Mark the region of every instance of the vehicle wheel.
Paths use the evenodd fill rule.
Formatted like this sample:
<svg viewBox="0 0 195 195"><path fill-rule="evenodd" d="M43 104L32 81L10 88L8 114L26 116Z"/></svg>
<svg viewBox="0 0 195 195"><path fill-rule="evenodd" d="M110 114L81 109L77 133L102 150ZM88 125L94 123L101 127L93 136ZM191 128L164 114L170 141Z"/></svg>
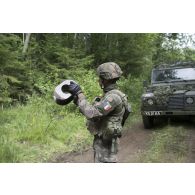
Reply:
<svg viewBox="0 0 195 195"><path fill-rule="evenodd" d="M154 117L146 116L142 116L144 127L145 129L149 129L153 127L154 121Z"/></svg>

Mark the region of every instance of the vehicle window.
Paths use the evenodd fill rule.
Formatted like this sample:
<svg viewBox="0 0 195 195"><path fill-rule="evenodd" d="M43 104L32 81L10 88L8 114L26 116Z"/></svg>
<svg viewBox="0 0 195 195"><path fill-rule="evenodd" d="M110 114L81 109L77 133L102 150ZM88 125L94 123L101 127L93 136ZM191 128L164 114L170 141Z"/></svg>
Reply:
<svg viewBox="0 0 195 195"><path fill-rule="evenodd" d="M154 83L159 82L174 81L191 80L195 80L195 68L179 68L175 69L171 69L157 70L153 70L152 78L152 82Z"/></svg>

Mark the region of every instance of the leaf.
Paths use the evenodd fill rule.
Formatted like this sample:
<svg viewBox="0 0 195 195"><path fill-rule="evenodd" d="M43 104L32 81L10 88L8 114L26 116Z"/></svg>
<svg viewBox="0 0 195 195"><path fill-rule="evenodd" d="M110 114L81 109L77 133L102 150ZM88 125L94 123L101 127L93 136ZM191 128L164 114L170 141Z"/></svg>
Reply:
<svg viewBox="0 0 195 195"><path fill-rule="evenodd" d="M7 80L8 78L8 81L14 84L21 84L21 80L20 82L16 77L5 75L4 76Z"/></svg>

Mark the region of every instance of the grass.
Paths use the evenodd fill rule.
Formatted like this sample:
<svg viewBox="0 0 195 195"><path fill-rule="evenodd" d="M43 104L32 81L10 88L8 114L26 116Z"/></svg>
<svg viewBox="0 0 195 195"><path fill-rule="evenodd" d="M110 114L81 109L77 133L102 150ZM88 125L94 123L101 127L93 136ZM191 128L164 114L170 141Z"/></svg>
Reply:
<svg viewBox="0 0 195 195"><path fill-rule="evenodd" d="M153 163L173 163L173 162L177 163L184 162L188 151L188 147L186 141L187 134L187 130L184 126L180 125L180 126L171 125L167 125L167 126L154 129L154 131L152 134L152 140L150 144L149 143L149 147L139 160L140 162Z"/></svg>
<svg viewBox="0 0 195 195"><path fill-rule="evenodd" d="M81 150L87 147L91 144L92 137L90 135L87 131L85 125L85 120L83 116L77 112L73 113L68 113L68 109L77 109L73 104L68 107L70 108L62 108L52 103L44 103L42 98L37 98L25 106L21 105L13 108L1 111L0 117L1 123L0 130L1 134L0 145L1 146L0 153L0 162L45 162L55 152L61 151L65 152ZM47 109L52 109L52 112L51 112ZM58 111L58 114L53 114Z"/></svg>

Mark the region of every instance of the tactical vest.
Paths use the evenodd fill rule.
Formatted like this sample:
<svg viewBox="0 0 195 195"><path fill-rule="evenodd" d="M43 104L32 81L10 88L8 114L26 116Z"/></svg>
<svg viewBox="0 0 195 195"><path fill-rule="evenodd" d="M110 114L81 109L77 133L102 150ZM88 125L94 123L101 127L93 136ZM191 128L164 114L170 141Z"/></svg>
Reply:
<svg viewBox="0 0 195 195"><path fill-rule="evenodd" d="M127 100L127 96L123 93L120 91L116 89L115 89L106 93L105 96L112 94L114 94L118 95L121 99L121 103L118 105L117 105L115 109L107 115L102 117L98 120L99 119L93 120L89 120L87 123L88 128L90 132L93 132L93 134L98 134L98 135L103 137L103 139L111 139L114 137L119 137L121 136L122 128L122 123L124 114L126 109L125 108L128 103ZM94 105L96 104L95 102Z"/></svg>

